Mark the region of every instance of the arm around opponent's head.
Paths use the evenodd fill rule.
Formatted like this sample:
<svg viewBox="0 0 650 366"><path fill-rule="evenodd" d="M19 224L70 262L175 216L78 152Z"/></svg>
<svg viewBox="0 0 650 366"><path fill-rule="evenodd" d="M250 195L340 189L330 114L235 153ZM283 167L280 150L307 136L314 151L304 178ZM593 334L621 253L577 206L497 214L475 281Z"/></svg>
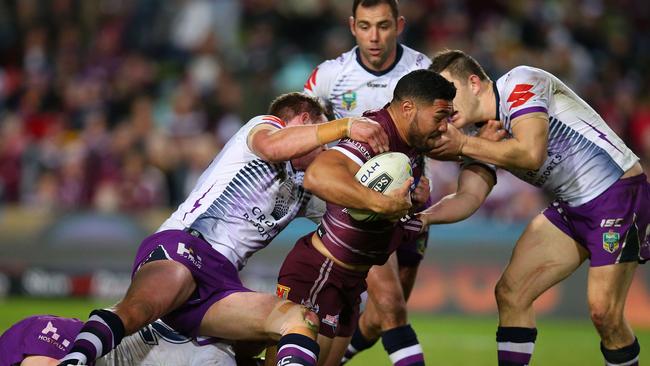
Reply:
<svg viewBox="0 0 650 366"><path fill-rule="evenodd" d="M247 138L248 147L259 157L270 162L282 162L302 156L324 145L346 137L350 137L368 143L378 151L386 151L388 147L388 139L384 131L376 122L364 117L346 118L326 122L324 111L317 99L301 93L289 93L276 98L269 108L269 114L279 118L279 123L284 123L286 127L273 123L261 124L251 129Z"/></svg>

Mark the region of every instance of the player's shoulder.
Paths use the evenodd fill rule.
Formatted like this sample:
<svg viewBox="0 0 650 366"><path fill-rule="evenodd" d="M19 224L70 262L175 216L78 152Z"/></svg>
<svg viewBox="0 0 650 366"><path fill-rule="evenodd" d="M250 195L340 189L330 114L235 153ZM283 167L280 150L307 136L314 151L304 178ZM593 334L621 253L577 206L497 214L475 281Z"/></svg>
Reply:
<svg viewBox="0 0 650 366"><path fill-rule="evenodd" d="M252 128L258 125L265 124L273 126L277 128L281 128L286 127L286 122L280 118L276 116L272 115L259 115L250 119L244 126Z"/></svg>
<svg viewBox="0 0 650 366"><path fill-rule="evenodd" d="M501 85L503 86L517 84L525 82L528 83L534 83L540 81L551 79L551 75L547 72L541 69L535 67L524 65L514 67L497 80L497 85Z"/></svg>
<svg viewBox="0 0 650 366"><path fill-rule="evenodd" d="M422 53L405 45L401 44L400 45L402 48L402 58L399 62L409 65L413 69L426 69L431 65L431 61L429 57Z"/></svg>
<svg viewBox="0 0 650 366"><path fill-rule="evenodd" d="M356 53L357 45L355 47L333 59L329 59L324 61L317 67L319 72L324 73L336 73L343 69L348 63L355 61L356 57Z"/></svg>

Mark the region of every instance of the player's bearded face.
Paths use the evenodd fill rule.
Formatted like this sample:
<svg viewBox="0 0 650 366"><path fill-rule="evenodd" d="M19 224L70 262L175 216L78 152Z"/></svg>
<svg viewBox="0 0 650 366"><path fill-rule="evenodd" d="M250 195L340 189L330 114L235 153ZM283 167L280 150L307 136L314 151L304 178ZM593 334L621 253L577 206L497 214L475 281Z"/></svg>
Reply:
<svg viewBox="0 0 650 366"><path fill-rule="evenodd" d="M445 101L437 101L433 106L422 107L418 107L409 125L408 138L409 145L420 152L427 152L434 148L436 142L446 130L448 118L452 112L451 102Z"/></svg>

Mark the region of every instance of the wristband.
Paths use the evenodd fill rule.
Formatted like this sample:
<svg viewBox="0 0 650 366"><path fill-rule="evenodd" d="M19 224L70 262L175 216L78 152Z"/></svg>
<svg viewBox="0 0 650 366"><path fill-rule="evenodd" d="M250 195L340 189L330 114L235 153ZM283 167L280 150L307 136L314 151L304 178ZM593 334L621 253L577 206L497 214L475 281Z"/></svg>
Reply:
<svg viewBox="0 0 650 366"><path fill-rule="evenodd" d="M332 121L320 124L317 125L317 140L319 145L323 145L334 141L340 139L351 136L350 135L352 123L352 119L348 118L343 118Z"/></svg>

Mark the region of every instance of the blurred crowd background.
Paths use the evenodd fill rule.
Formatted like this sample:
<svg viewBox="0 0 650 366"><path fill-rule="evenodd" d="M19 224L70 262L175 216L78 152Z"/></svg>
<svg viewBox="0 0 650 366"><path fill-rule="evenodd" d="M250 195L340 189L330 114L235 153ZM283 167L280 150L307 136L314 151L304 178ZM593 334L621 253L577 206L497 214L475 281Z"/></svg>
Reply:
<svg viewBox="0 0 650 366"><path fill-rule="evenodd" d="M172 208L182 201L203 169L240 126L255 115L264 113L270 101L280 93L301 89L312 69L325 59L333 58L355 46L347 25L352 0L0 0L0 202L45 211L89 209L110 212L131 212L155 208ZM401 42L429 55L444 48L460 48L477 57L494 80L516 65L526 64L544 68L560 77L590 103L647 164L650 160L650 2L642 0L580 0L568 1L400 0L400 11L408 20ZM499 182L481 214L507 220L527 219L542 208L546 200L540 192L508 175L499 173ZM456 167L452 164L432 163L434 195L439 197L455 189Z"/></svg>

